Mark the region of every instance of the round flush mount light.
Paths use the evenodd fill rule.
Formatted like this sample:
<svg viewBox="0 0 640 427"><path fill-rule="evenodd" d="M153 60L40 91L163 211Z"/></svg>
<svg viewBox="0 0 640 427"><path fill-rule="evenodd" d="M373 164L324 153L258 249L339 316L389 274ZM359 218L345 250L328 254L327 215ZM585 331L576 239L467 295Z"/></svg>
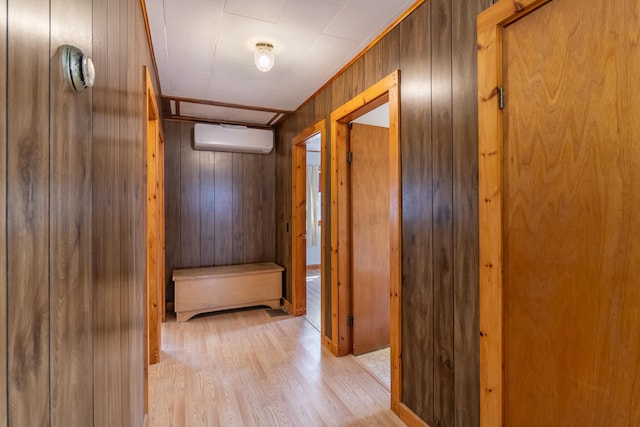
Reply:
<svg viewBox="0 0 640 427"><path fill-rule="evenodd" d="M65 81L69 89L76 92L80 92L94 85L95 79L95 71L93 63L90 57L86 56L80 49L74 46L66 45L62 45L62 68Z"/></svg>
<svg viewBox="0 0 640 427"><path fill-rule="evenodd" d="M275 57L272 51L273 47L271 43L264 42L256 43L256 51L254 57L255 64L258 69L263 72L268 72L274 67Z"/></svg>

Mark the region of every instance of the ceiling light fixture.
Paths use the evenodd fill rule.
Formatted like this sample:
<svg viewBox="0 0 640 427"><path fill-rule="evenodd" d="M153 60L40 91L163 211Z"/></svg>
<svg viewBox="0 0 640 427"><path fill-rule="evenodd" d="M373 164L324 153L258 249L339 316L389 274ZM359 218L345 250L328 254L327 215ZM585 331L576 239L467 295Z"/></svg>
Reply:
<svg viewBox="0 0 640 427"><path fill-rule="evenodd" d="M254 57L255 64L258 69L263 72L268 72L274 67L275 57L272 51L273 45L269 43L264 42L256 43L256 51Z"/></svg>

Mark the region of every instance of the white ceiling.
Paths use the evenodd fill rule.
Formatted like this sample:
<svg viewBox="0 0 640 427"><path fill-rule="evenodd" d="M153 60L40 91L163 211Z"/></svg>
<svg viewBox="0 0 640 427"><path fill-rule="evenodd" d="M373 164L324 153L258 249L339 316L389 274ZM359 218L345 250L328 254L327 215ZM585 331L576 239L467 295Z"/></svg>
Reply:
<svg viewBox="0 0 640 427"><path fill-rule="evenodd" d="M296 109L414 4L416 0L147 0L146 5L154 52L157 64L162 96L168 98L186 98L199 101L172 103L172 114L216 121L267 125L276 118L278 110L291 111ZM276 59L274 68L265 74L257 69L253 62L255 44L262 41L272 43ZM236 106L250 106L258 109L232 108Z"/></svg>

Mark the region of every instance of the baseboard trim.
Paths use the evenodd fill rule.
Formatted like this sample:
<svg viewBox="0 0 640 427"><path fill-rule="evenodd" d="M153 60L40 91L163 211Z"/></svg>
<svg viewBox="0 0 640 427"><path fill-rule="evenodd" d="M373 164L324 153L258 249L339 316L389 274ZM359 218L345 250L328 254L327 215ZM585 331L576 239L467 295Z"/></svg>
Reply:
<svg viewBox="0 0 640 427"><path fill-rule="evenodd" d="M328 349L333 354L337 356L337 347L329 337L325 336L322 339L322 343L324 347Z"/></svg>
<svg viewBox="0 0 640 427"><path fill-rule="evenodd" d="M282 302L284 311L291 315L293 315L293 307L291 303L285 299L283 298Z"/></svg>
<svg viewBox="0 0 640 427"><path fill-rule="evenodd" d="M401 402L392 402L392 409L399 417L408 427L430 427L427 423L419 417L409 408L405 404Z"/></svg>

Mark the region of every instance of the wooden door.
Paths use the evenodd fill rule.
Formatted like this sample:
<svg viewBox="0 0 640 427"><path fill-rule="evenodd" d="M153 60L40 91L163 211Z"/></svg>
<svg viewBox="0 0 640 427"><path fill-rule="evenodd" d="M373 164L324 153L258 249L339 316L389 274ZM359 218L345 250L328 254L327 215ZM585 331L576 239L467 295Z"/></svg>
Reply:
<svg viewBox="0 0 640 427"><path fill-rule="evenodd" d="M495 151L481 142L481 188L488 190L495 184L493 193L481 190L481 204L496 206L501 188L502 204L500 212L487 208L481 211L481 268L502 271L502 316L501 323L491 323L490 305L481 306L481 328L497 326L494 330L482 330L481 336L496 335L502 326L503 380L502 408L505 426L578 426L593 425L626 426L640 423L640 180L640 79L637 74L640 69L640 2L622 0L554 0L503 28L502 33L502 70L505 105L502 114L503 138ZM497 287L488 280L481 284L481 300L487 301ZM491 236L491 228L502 221L502 235ZM491 248L502 247L502 260L493 257ZM495 391L482 374L483 390ZM482 159L496 154L501 164ZM484 425L500 425L483 416ZM486 414L495 408L483 405Z"/></svg>
<svg viewBox="0 0 640 427"><path fill-rule="evenodd" d="M358 124L353 124L350 133L350 150L352 154L351 173L352 272L353 310L353 354L361 354L388 346L390 341L390 296L389 269L390 265L389 220L389 129Z"/></svg>

